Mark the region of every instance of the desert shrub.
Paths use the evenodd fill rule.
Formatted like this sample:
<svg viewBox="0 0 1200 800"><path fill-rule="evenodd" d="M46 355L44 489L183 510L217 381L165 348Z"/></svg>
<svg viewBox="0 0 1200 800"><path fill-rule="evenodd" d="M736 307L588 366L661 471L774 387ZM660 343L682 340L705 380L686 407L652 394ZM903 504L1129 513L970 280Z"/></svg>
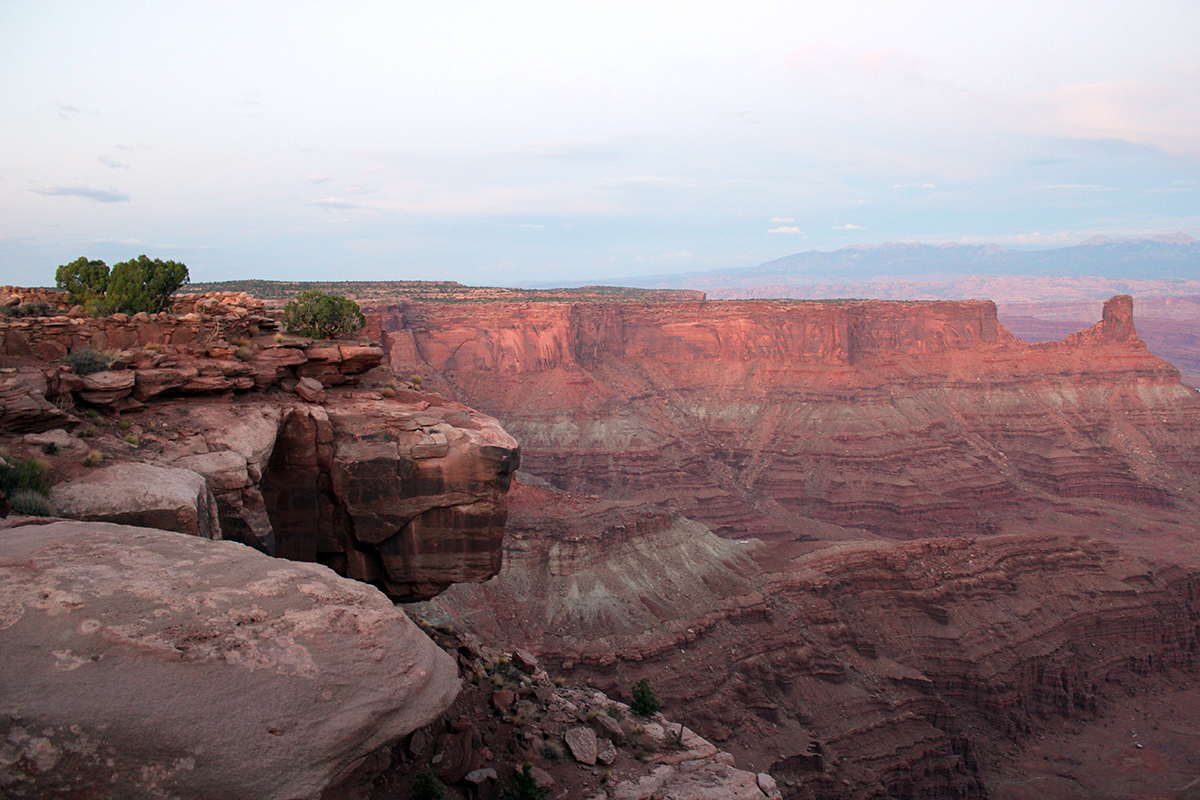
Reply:
<svg viewBox="0 0 1200 800"><path fill-rule="evenodd" d="M419 774L413 784L412 793L413 800L441 800L445 794L445 789L432 772L424 772Z"/></svg>
<svg viewBox="0 0 1200 800"><path fill-rule="evenodd" d="M251 360L255 354L253 350L249 345L244 345L237 348L234 354L236 358L243 362Z"/></svg>
<svg viewBox="0 0 1200 800"><path fill-rule="evenodd" d="M124 437L124 441L136 447L140 445L140 441L139 437L135 434L130 434Z"/></svg>
<svg viewBox="0 0 1200 800"><path fill-rule="evenodd" d="M289 333L296 333L317 338L331 339L356 333L365 325L365 319L357 303L340 295L328 295L318 290L305 290L284 306L283 323Z"/></svg>
<svg viewBox="0 0 1200 800"><path fill-rule="evenodd" d="M48 464L40 458L33 457L25 458L10 457L0 460L0 490L10 498L20 492L33 492L44 496L48 494L51 486L48 476Z"/></svg>
<svg viewBox="0 0 1200 800"><path fill-rule="evenodd" d="M251 323L248 327L248 332L251 337L258 337L261 333L261 329L259 325L255 323Z"/></svg>
<svg viewBox="0 0 1200 800"><path fill-rule="evenodd" d="M630 706L632 712L640 716L649 717L660 711L661 706L647 678L643 678L632 687L632 700Z"/></svg>
<svg viewBox="0 0 1200 800"><path fill-rule="evenodd" d="M544 791L537 786L537 782L532 773L532 766L529 762L525 762L522 771L506 789L503 796L503 800L547 800Z"/></svg>
<svg viewBox="0 0 1200 800"><path fill-rule="evenodd" d="M286 338L283 333L278 332L274 334L273 340L278 344L281 344L285 342Z"/></svg>
<svg viewBox="0 0 1200 800"><path fill-rule="evenodd" d="M41 301L29 303L22 303L16 306L12 306L0 307L0 315L17 318L48 316L50 309L48 303Z"/></svg>
<svg viewBox="0 0 1200 800"><path fill-rule="evenodd" d="M97 466L103 462L103 455L101 451L97 450L90 450L84 458L82 462L83 466L91 468Z"/></svg>
<svg viewBox="0 0 1200 800"><path fill-rule="evenodd" d="M244 347L250 345L250 339L245 336L239 336L231 338L230 343L237 347Z"/></svg>
<svg viewBox="0 0 1200 800"><path fill-rule="evenodd" d="M113 359L112 353L98 351L92 348L86 347L73 351L62 359L63 363L70 368L76 375L87 375L107 370Z"/></svg>
<svg viewBox="0 0 1200 800"><path fill-rule="evenodd" d="M421 376L414 374L409 379L410 383L418 390L422 388L423 380Z"/></svg>
<svg viewBox="0 0 1200 800"><path fill-rule="evenodd" d="M91 438L96 436L97 432L96 428L88 426L82 429L77 434L79 438Z"/></svg>
<svg viewBox="0 0 1200 800"><path fill-rule="evenodd" d="M60 449L58 444L54 442L47 442L41 446L41 450L44 455L50 456L54 456L58 455Z"/></svg>
<svg viewBox="0 0 1200 800"><path fill-rule="evenodd" d="M32 490L19 490L7 496L10 507L16 514L28 516L53 516L53 509L47 496Z"/></svg>
<svg viewBox="0 0 1200 800"><path fill-rule="evenodd" d="M551 740L547 740L542 743L540 750L543 757L554 763L562 761L565 757L565 752L562 746L558 742Z"/></svg>
<svg viewBox="0 0 1200 800"><path fill-rule="evenodd" d="M56 273L56 286L66 291L70 302L86 304L89 299L104 295L107 290L110 274L108 266L101 260L90 260L82 256L74 261L58 267Z"/></svg>
<svg viewBox="0 0 1200 800"><path fill-rule="evenodd" d="M171 296L184 284L189 282L188 268L182 263L149 258L143 254L137 258L113 265L109 278L106 296L116 310L127 313L145 312L149 313L166 311L170 308Z"/></svg>
<svg viewBox="0 0 1200 800"><path fill-rule="evenodd" d="M381 391L382 396L389 398L394 397L396 393L394 389L389 386L385 386Z"/></svg>
<svg viewBox="0 0 1200 800"><path fill-rule="evenodd" d="M128 430L132 427L132 423L128 420L121 420L117 422L117 426L120 430L124 431Z"/></svg>

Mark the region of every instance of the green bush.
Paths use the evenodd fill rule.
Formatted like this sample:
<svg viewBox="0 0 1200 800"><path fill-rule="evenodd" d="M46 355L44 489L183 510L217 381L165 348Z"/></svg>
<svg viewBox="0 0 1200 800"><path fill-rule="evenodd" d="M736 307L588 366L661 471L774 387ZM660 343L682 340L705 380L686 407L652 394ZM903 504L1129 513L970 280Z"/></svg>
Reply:
<svg viewBox="0 0 1200 800"><path fill-rule="evenodd" d="M48 476L48 465L44 460L35 457L23 458L8 457L0 461L0 490L11 499L17 492L30 491L44 496L49 493L51 485Z"/></svg>
<svg viewBox="0 0 1200 800"><path fill-rule="evenodd" d="M56 285L68 292L68 301L81 304L89 316L98 317L117 312L131 313L165 311L169 309L172 295L184 284L189 282L188 268L182 263L149 258L144 254L135 259L115 264L110 271L105 262L81 257L75 261L59 267L56 273Z"/></svg>
<svg viewBox="0 0 1200 800"><path fill-rule="evenodd" d="M318 290L308 290L299 293L296 298L285 305L283 316L283 323L288 332L319 338L330 339L357 333L365 324L365 319L357 303L340 295L328 295Z"/></svg>
<svg viewBox="0 0 1200 800"><path fill-rule="evenodd" d="M532 767L529 762L525 762L522 771L506 789L503 796L503 800L547 800L544 791L538 787L532 772Z"/></svg>
<svg viewBox="0 0 1200 800"><path fill-rule="evenodd" d="M107 291L110 273L108 266L102 260L90 260L82 256L73 262L59 266L56 272L56 286L68 292L68 302L86 304L89 299L104 295Z"/></svg>
<svg viewBox="0 0 1200 800"><path fill-rule="evenodd" d="M412 795L413 800L440 800L445 796L445 791L443 786L431 772L424 772L419 774L413 784Z"/></svg>
<svg viewBox="0 0 1200 800"><path fill-rule="evenodd" d="M107 296L117 311L128 313L145 312L149 313L166 311L170 308L171 296L184 284L189 282L188 268L182 263L149 258L143 254L136 259L114 264L109 279Z"/></svg>
<svg viewBox="0 0 1200 800"><path fill-rule="evenodd" d="M7 496L10 507L14 513L19 515L44 517L53 516L53 509L48 498L44 495L32 490L21 490Z"/></svg>
<svg viewBox="0 0 1200 800"><path fill-rule="evenodd" d="M632 712L640 716L649 717L660 711L661 706L647 678L643 678L632 687L632 700L630 706Z"/></svg>
<svg viewBox="0 0 1200 800"><path fill-rule="evenodd" d="M110 353L98 351L91 348L81 348L70 353L61 360L77 375L86 375L107 370L113 359Z"/></svg>

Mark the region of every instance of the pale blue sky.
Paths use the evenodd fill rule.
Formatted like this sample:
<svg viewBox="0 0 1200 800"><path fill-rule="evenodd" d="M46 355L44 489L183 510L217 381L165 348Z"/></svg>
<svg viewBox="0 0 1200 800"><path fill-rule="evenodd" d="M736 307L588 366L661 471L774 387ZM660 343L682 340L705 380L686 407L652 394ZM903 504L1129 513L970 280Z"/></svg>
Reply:
<svg viewBox="0 0 1200 800"><path fill-rule="evenodd" d="M566 2L0 2L0 283L51 284L55 267L82 254L116 262L140 253L187 262L193 279L452 279L482 285L621 276L750 265L804 250L897 240L997 242L1010 246L1062 246L1097 234L1200 233L1200 4L1193 2L580 3Z"/></svg>

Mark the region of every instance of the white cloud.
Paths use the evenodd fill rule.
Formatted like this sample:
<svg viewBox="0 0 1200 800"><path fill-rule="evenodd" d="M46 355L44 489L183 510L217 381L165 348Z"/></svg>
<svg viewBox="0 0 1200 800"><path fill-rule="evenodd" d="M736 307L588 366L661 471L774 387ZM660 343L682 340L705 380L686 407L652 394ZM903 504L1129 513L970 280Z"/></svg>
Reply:
<svg viewBox="0 0 1200 800"><path fill-rule="evenodd" d="M362 208L360 204L345 201L335 197L329 197L314 201L310 205L322 208L333 210L344 210Z"/></svg>
<svg viewBox="0 0 1200 800"><path fill-rule="evenodd" d="M772 217L770 222L775 223L789 223L795 220L791 218L777 217Z"/></svg>
<svg viewBox="0 0 1200 800"><path fill-rule="evenodd" d="M85 187L53 186L40 189L32 189L36 193L49 196L73 196L104 203L126 202L131 199L129 195L119 192L94 189Z"/></svg>
<svg viewBox="0 0 1200 800"><path fill-rule="evenodd" d="M1054 185L1046 185L1031 187L1035 190L1041 191L1046 190L1064 190L1087 191L1115 191L1112 187L1088 184L1056 184Z"/></svg>
<svg viewBox="0 0 1200 800"><path fill-rule="evenodd" d="M307 180L312 183L320 184L328 182L330 180L330 176L322 174L315 174L310 176Z"/></svg>
<svg viewBox="0 0 1200 800"><path fill-rule="evenodd" d="M865 227L849 223L841 226L834 226L830 229L835 230L865 230Z"/></svg>
<svg viewBox="0 0 1200 800"><path fill-rule="evenodd" d="M800 231L798 227L792 226L784 226L782 227L772 228L767 231L768 234L778 234L805 235Z"/></svg>

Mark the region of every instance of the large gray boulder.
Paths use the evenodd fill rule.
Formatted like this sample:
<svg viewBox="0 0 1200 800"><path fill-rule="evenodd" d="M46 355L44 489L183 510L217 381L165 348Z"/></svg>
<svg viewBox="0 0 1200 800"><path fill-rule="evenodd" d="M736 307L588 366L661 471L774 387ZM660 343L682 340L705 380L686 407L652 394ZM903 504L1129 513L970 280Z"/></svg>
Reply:
<svg viewBox="0 0 1200 800"><path fill-rule="evenodd" d="M66 521L0 530L0 794L10 797L317 799L328 788L387 765L387 747L444 711L459 691L455 664L378 591L319 566L272 559L242 545L113 524Z"/></svg>
<svg viewBox="0 0 1200 800"><path fill-rule="evenodd" d="M189 469L140 463L121 463L95 470L76 480L58 484L51 491L50 499L57 515L78 520L103 521L184 533L214 539L221 539L216 502L203 476Z"/></svg>

